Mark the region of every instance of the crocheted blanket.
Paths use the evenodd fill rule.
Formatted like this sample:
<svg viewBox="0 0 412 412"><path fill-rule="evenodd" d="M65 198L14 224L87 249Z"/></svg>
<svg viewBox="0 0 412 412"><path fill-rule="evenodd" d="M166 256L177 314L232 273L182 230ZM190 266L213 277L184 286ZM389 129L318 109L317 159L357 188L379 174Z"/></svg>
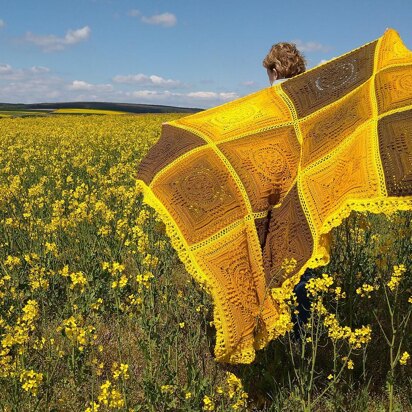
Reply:
<svg viewBox="0 0 412 412"><path fill-rule="evenodd" d="M405 47L397 32L390 29L380 38L284 82L211 109L164 124L160 138L139 165L137 189L144 193L144 202L156 209L165 224L172 243L187 270L213 297L216 334L215 356L217 361L233 363L251 363L256 351L290 328L290 316L284 301L306 269L325 265L329 260L329 232L354 210L389 213L398 210L412 210L412 52Z"/></svg>

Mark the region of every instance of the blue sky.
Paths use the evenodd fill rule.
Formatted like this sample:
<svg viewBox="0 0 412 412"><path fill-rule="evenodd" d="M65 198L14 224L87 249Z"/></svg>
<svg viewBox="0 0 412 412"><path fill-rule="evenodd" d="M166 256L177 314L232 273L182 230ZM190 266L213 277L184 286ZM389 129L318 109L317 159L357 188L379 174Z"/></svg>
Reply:
<svg viewBox="0 0 412 412"><path fill-rule="evenodd" d="M412 49L412 2L408 0L348 0L344 1L302 0L288 1L182 0L36 0L0 0L0 102L108 101L173 105L208 108L270 86L261 62L273 43L281 41L294 41L304 53L310 68L381 36L387 27L396 28L408 48Z"/></svg>

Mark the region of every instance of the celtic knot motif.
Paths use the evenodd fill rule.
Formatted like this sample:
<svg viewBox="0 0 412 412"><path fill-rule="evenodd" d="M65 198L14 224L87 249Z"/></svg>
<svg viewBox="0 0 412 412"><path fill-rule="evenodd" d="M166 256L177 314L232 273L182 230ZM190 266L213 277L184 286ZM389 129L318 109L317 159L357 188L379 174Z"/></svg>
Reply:
<svg viewBox="0 0 412 412"><path fill-rule="evenodd" d="M350 62L346 62L341 64L332 65L329 70L325 71L321 76L316 79L315 84L318 90L323 91L332 91L345 86L349 83L356 81L357 76L355 67L354 63Z"/></svg>
<svg viewBox="0 0 412 412"><path fill-rule="evenodd" d="M273 145L267 147L262 147L250 153L250 158L258 171L268 178L273 182L277 182L287 175L291 175L288 170L288 165L284 155L278 148Z"/></svg>

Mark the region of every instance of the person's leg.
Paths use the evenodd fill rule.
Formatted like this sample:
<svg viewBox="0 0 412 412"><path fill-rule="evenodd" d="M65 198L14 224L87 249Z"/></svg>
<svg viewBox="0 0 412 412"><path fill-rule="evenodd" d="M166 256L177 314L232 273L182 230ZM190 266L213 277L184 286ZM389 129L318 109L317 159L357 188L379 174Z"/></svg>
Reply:
<svg viewBox="0 0 412 412"><path fill-rule="evenodd" d="M301 330L306 323L310 315L310 310L311 300L308 295L306 288L307 283L314 275L311 269L307 269L302 276L299 282L295 287L293 292L296 294L298 305L297 307L298 315L292 314L292 320L294 324L294 334L296 339L300 341L301 335Z"/></svg>

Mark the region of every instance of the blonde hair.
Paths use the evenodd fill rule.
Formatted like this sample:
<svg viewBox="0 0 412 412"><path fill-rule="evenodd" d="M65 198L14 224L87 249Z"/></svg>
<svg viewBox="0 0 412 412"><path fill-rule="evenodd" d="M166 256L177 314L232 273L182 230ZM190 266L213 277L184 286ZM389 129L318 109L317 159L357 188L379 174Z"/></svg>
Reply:
<svg viewBox="0 0 412 412"><path fill-rule="evenodd" d="M278 78L289 78L304 72L306 69L306 61L302 53L297 49L295 44L291 43L282 42L273 45L263 61L263 66L267 69L271 70L275 69L278 75Z"/></svg>

